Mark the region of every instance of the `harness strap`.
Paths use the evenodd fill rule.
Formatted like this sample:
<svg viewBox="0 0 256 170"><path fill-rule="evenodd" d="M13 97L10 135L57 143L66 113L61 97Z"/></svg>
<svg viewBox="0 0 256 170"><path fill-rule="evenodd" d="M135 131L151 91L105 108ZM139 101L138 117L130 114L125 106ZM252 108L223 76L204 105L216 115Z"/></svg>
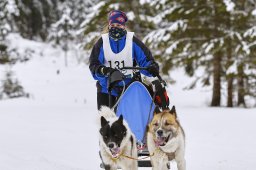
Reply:
<svg viewBox="0 0 256 170"><path fill-rule="evenodd" d="M148 158L154 156L156 151L159 150L160 150L158 146L153 153L146 157L140 158L140 159L125 155L123 153L118 156L119 157L113 158L112 159L113 161L117 161L120 157L124 157L130 159L140 161L138 160L143 160Z"/></svg>
<svg viewBox="0 0 256 170"><path fill-rule="evenodd" d="M140 158L142 159L135 158L125 155L120 155L127 158L129 159L136 160L140 161L138 160L143 160L148 158L154 156L154 151L152 154L146 157Z"/></svg>

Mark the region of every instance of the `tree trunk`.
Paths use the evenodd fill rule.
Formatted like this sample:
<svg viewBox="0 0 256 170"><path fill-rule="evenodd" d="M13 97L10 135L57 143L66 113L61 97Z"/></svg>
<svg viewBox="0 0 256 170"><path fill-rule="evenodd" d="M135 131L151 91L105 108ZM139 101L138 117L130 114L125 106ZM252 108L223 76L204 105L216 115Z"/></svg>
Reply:
<svg viewBox="0 0 256 170"><path fill-rule="evenodd" d="M244 70L243 72L244 67L243 64L240 64L238 67L238 75L237 79L238 83L238 101L237 105L239 106L244 105L242 106L246 107L245 98L244 100L245 94L244 79Z"/></svg>
<svg viewBox="0 0 256 170"><path fill-rule="evenodd" d="M227 91L228 94L227 99L227 107L233 107L233 82L234 78L233 80L233 75L229 75L227 79L228 83L227 88L228 93Z"/></svg>
<svg viewBox="0 0 256 170"><path fill-rule="evenodd" d="M215 52L213 59L213 84L212 97L211 106L220 106L221 98L221 57L222 53L219 49L219 51ZM214 8L214 29L213 33L214 37L219 37L219 30L218 32L219 25L218 18L220 17L218 11L217 7L215 5ZM214 3L218 4L219 2L219 0L214 0Z"/></svg>
<svg viewBox="0 0 256 170"><path fill-rule="evenodd" d="M214 56L213 63L213 92L212 97L211 106L220 106L221 98L221 52L217 52Z"/></svg>
<svg viewBox="0 0 256 170"><path fill-rule="evenodd" d="M233 87L234 73L232 73L227 75L226 74L227 80L227 107L233 107ZM232 42L231 38L228 38L227 41L227 63L226 67L227 69L233 64L232 59L233 55L232 54ZM232 30L231 25L231 17L229 12L227 16L227 28L230 30Z"/></svg>

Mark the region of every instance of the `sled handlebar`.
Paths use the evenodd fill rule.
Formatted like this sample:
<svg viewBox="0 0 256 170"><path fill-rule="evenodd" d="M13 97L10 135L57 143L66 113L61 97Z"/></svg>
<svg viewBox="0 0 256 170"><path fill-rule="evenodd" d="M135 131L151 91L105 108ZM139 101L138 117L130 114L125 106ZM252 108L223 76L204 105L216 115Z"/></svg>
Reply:
<svg viewBox="0 0 256 170"><path fill-rule="evenodd" d="M136 70L148 70L148 68L146 67L123 67L119 69L122 70L131 70L129 69ZM159 79L159 81L163 83L165 87L167 84L166 83L159 74L155 76Z"/></svg>

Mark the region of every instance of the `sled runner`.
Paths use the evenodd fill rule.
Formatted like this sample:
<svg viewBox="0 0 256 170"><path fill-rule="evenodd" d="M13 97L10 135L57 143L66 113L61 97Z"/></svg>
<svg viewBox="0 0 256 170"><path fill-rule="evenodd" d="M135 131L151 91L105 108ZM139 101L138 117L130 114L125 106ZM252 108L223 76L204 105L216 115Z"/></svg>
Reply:
<svg viewBox="0 0 256 170"><path fill-rule="evenodd" d="M118 100L114 106L115 107L117 116L123 115L123 117L126 121L137 140L138 156L138 167L151 167L150 156L146 146L146 137L147 127L148 123L152 120L155 107L154 100L148 90L142 82L138 81L133 81L128 87L124 87L122 92ZM113 106L112 99L110 94L111 90L115 87L116 83L120 83L123 79L122 74L118 71L114 71L109 77L108 83L109 97L109 106ZM141 70L145 70L148 68L134 67L125 67L121 70L126 69ZM158 79L165 84L159 75ZM101 164L101 168L105 168L103 164Z"/></svg>

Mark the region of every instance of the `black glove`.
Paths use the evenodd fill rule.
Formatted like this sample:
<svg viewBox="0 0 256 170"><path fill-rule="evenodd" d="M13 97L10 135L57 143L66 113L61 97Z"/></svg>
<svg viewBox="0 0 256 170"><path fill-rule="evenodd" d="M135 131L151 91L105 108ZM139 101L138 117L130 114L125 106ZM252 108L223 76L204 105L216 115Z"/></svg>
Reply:
<svg viewBox="0 0 256 170"><path fill-rule="evenodd" d="M101 66L99 67L97 72L100 74L105 75L103 76L108 76L109 75L117 69L110 68L112 67Z"/></svg>
<svg viewBox="0 0 256 170"><path fill-rule="evenodd" d="M159 75L159 66L156 62L152 62L147 68L147 69L150 74L152 74L153 77L157 77L155 76Z"/></svg>

